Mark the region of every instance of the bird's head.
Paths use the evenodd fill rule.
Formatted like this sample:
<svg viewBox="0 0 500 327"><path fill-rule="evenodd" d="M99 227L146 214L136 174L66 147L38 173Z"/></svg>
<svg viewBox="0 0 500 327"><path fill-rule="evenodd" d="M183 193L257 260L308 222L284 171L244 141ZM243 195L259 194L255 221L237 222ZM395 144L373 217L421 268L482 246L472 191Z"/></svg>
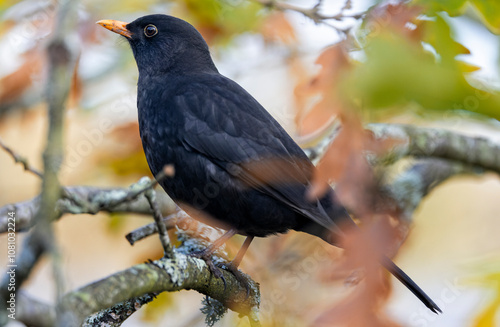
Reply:
<svg viewBox="0 0 500 327"><path fill-rule="evenodd" d="M178 18L166 15L156 14L141 17L130 23L113 20L103 20L96 22L107 29L124 36L132 48L139 70L140 74L173 73L186 73L202 71L217 72L210 55L208 46L199 32L190 24Z"/></svg>

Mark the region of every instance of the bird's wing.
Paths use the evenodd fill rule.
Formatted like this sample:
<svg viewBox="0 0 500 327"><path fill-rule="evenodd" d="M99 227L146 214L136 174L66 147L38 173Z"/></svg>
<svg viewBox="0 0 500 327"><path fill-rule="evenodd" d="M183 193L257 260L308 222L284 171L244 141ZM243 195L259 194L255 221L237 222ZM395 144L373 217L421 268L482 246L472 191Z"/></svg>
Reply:
<svg viewBox="0 0 500 327"><path fill-rule="evenodd" d="M329 229L336 229L335 224L325 211L318 200L310 201L306 199L305 193L310 183L314 167L305 154L271 115L249 94L232 81L228 80L223 85L213 84L209 86L203 84L194 86L195 90L183 92L172 99L179 108L186 108L183 135L179 135L185 147L204 156L247 186L258 190L287 205L294 210Z"/></svg>

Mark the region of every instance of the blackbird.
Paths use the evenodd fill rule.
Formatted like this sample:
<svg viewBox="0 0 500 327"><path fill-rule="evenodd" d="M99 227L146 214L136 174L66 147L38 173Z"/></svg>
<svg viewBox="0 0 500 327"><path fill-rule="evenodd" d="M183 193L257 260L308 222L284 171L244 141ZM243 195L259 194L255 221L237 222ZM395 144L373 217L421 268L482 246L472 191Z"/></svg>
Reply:
<svg viewBox="0 0 500 327"><path fill-rule="evenodd" d="M291 230L301 231L317 236L338 247L346 231L356 229L356 224L336 198L333 189L329 189L321 198L311 200L307 195L315 168L303 151L272 116L244 89L235 82L219 73L211 58L208 46L198 31L188 23L172 16L156 14L144 16L130 23L103 19L98 24L125 37L132 49L139 71L137 102L140 134L149 167L155 176L167 165L174 165L175 173L171 178L159 180L160 184L174 201L191 215L206 218L213 224L229 231L206 250L208 254L236 233L246 235L247 239L233 263L236 267L254 236L262 237ZM400 269L388 258L381 255L380 263L405 285L434 313L442 310Z"/></svg>

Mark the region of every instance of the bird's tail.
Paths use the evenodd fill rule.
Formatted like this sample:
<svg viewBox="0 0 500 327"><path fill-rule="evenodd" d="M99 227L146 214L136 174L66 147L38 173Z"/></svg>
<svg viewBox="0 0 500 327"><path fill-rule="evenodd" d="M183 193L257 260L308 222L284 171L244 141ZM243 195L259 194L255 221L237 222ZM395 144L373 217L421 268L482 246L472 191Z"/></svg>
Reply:
<svg viewBox="0 0 500 327"><path fill-rule="evenodd" d="M389 258L386 256L381 254L379 261L382 266L386 269L405 286L428 308L435 313L442 313L441 309L436 304L412 279ZM358 230L358 227L344 208L338 201L332 192L328 194L321 200L322 204L326 210L328 215L336 226L336 230L341 232L341 234L350 230ZM345 235L332 235L332 229L329 230L324 227L317 224L312 224L305 231L309 233L320 237L329 243L336 246L343 246L340 241Z"/></svg>
<svg viewBox="0 0 500 327"><path fill-rule="evenodd" d="M441 309L437 305L408 275L394 263L391 259L384 255L380 260L381 265L386 269L396 278L412 292L425 306L435 313L442 313Z"/></svg>

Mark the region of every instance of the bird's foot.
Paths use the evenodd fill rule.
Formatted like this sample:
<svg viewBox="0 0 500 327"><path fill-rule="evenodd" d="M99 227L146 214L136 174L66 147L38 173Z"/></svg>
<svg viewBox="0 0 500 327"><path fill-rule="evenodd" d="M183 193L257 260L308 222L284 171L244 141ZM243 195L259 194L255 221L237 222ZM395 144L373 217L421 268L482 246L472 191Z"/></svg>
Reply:
<svg viewBox="0 0 500 327"><path fill-rule="evenodd" d="M245 301L250 295L250 288L247 277L238 269L238 267L231 262L227 266L227 270L231 272L235 277L238 282L246 289L246 294Z"/></svg>
<svg viewBox="0 0 500 327"><path fill-rule="evenodd" d="M202 259L207 265L209 269L213 276L222 280L224 285L224 289L226 289L226 281L222 273L221 268L217 267L212 259L212 253L214 252L207 249L203 250L190 253L189 255L196 258Z"/></svg>
<svg viewBox="0 0 500 327"><path fill-rule="evenodd" d="M224 277L222 273L222 267L217 266L214 262L212 258L212 251L202 250L200 251L193 252L188 255L204 260L213 276L222 280L224 285L224 291L227 285ZM245 288L246 292L246 298L248 298L250 294L250 289L247 278L239 269L238 271L238 267L231 262L223 265L226 270L233 274L237 281Z"/></svg>

